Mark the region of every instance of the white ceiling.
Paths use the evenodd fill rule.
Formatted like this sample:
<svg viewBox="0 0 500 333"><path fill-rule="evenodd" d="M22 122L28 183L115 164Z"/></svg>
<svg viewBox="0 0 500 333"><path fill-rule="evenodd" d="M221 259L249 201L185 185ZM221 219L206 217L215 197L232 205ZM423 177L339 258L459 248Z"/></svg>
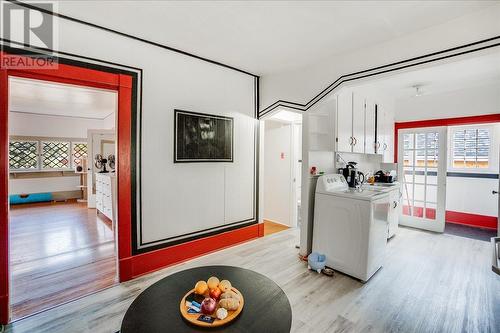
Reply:
<svg viewBox="0 0 500 333"><path fill-rule="evenodd" d="M9 110L13 112L46 115L85 118L94 119L104 119L115 112L117 105L117 96L116 92L100 89L76 86L22 78L11 77L9 80Z"/></svg>
<svg viewBox="0 0 500 333"><path fill-rule="evenodd" d="M237 67L261 75L306 66L331 56L379 43L442 23L498 3L490 1L111 1L59 1L58 6L61 13L157 42Z"/></svg>
<svg viewBox="0 0 500 333"><path fill-rule="evenodd" d="M441 93L469 88L472 87L496 84L500 84L500 50L496 49L485 54L451 62L450 63L440 64L421 69L417 69L397 74L393 74L380 79L374 79L360 84L347 86L348 89L354 87L358 89L370 91L376 91L396 98L406 98L415 96L416 91L413 86L417 85L421 86L420 91L425 95Z"/></svg>

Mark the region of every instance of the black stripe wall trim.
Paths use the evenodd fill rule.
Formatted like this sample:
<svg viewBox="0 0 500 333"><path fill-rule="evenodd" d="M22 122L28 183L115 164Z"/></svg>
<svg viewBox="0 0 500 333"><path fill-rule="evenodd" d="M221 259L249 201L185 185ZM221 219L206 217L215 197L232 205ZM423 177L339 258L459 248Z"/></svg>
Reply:
<svg viewBox="0 0 500 333"><path fill-rule="evenodd" d="M492 179L499 179L499 174L493 173L483 173L461 172L447 172L446 176L449 177L473 178ZM437 172L435 171L427 171L427 175L430 176L437 176ZM415 171L414 175L425 175L425 171ZM411 175L414 174L410 171L405 171L406 176L407 175Z"/></svg>
<svg viewBox="0 0 500 333"><path fill-rule="evenodd" d="M66 15L54 12L38 7L34 5L22 2L18 0L5 0L7 1L23 7L35 10L63 19L105 31L112 33L141 42L161 48L187 56L211 63L220 66L252 76L257 77L258 75L252 73L227 64L204 57L175 48L156 42L152 41L136 36L103 26L79 19Z"/></svg>
<svg viewBox="0 0 500 333"><path fill-rule="evenodd" d="M266 115L279 107L302 111L306 111L333 91L346 82L357 80L408 68L454 57L495 47L500 46L500 35L494 37L455 47L404 60L344 75L341 76L315 96L308 102L304 104L282 100L278 100L260 111L259 117ZM440 55L461 50L463 51L434 58L436 56ZM479 45L491 43L495 43L475 48L471 48Z"/></svg>
<svg viewBox="0 0 500 333"><path fill-rule="evenodd" d="M493 179L499 179L499 174L489 173L475 173L455 172L447 172L447 177L454 177L473 178Z"/></svg>

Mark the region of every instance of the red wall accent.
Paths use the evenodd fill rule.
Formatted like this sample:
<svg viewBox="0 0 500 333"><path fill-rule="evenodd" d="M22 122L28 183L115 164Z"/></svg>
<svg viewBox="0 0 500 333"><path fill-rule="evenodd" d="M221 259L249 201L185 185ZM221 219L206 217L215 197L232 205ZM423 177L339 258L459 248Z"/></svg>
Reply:
<svg viewBox="0 0 500 333"><path fill-rule="evenodd" d="M398 139L399 129L430 127L447 126L453 126L477 124L492 123L500 122L500 114L490 114L486 115L472 116L464 117L448 118L425 120L405 122L395 122L394 145L394 162L397 163L398 159ZM450 211L446 211L446 222L461 224L497 230L497 218L495 217L459 212ZM427 212L431 212L430 208Z"/></svg>
<svg viewBox="0 0 500 333"><path fill-rule="evenodd" d="M128 258L120 259L120 270L122 278L131 279L150 272L197 257L232 246L236 244L248 241L260 237L263 224L261 223L203 238L190 241L169 247L133 256Z"/></svg>
<svg viewBox="0 0 500 333"><path fill-rule="evenodd" d="M34 69L0 69L0 76L0 201L0 324L7 324L9 320L10 305L9 300L9 262L8 243L9 239L8 230L8 140L8 76L14 76L70 84L115 90L119 92L118 101L118 175L119 179L118 210L119 221L118 232L118 247L119 257L131 256L131 217L130 213L131 201L131 177L130 158L132 95L132 76L99 71L87 68L63 64L58 64L58 66L47 69L38 68ZM11 55L11 57L26 58L25 56ZM7 54L0 52L0 58ZM125 281L121 276L119 281Z"/></svg>
<svg viewBox="0 0 500 333"><path fill-rule="evenodd" d="M8 203L8 78L6 70L0 70L0 253L0 324L6 324L9 319L9 300L8 296L9 292L9 248Z"/></svg>
<svg viewBox="0 0 500 333"><path fill-rule="evenodd" d="M459 224L495 230L497 229L497 217L493 216L489 216L473 214L453 211L446 211L446 223L452 223Z"/></svg>
<svg viewBox="0 0 500 333"><path fill-rule="evenodd" d="M8 76L13 76L101 88L118 91L118 119L117 138L118 162L117 166L118 188L118 238L119 280L123 282L152 271L243 242L264 236L264 224L257 224L203 238L166 248L138 255L132 256L131 203L131 182L132 178L130 160L131 162L132 117L132 77L127 75L110 73L72 65L58 64L57 68L43 69L25 69L21 70L5 69L0 70L0 324L7 324L9 320L9 310L8 233L8 92ZM0 53L1 58L6 53Z"/></svg>
<svg viewBox="0 0 500 333"><path fill-rule="evenodd" d="M479 124L500 122L500 114L488 114L486 115L471 116L463 117L447 118L424 120L404 122L395 122L394 145L394 160L397 164L398 144L398 129L418 128L427 127L450 126L468 125L475 124Z"/></svg>
<svg viewBox="0 0 500 333"><path fill-rule="evenodd" d="M487 229L496 230L497 228L497 217L493 216L488 216L461 212L451 211L445 211L445 219L446 223L451 223L458 224ZM412 215L418 217L423 217L423 207L413 207ZM426 208L426 218L431 219L435 219L436 213L435 209L431 208ZM409 206L405 205L403 207L403 214L409 215Z"/></svg>

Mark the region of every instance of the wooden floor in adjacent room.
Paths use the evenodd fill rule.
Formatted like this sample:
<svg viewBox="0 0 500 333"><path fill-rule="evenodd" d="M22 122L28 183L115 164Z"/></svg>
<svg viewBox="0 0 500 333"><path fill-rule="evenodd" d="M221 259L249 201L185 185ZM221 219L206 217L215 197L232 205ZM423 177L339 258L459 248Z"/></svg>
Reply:
<svg viewBox="0 0 500 333"><path fill-rule="evenodd" d="M40 333L78 333L83 332L104 333L117 332L126 310L137 295L154 282L177 271L191 267L217 264L239 266L259 272L276 281L289 298L293 313L292 332L442 332L500 332L500 277L491 271L491 246L489 242L446 234L438 234L400 227L399 233L389 242L384 266L365 284L337 272L333 278L307 270L306 263L300 260L295 246L298 242L299 234L297 229L291 229L252 241L152 273L14 323L6 328L6 332L13 333L35 332Z"/></svg>
<svg viewBox="0 0 500 333"><path fill-rule="evenodd" d="M75 299L110 286L116 283L116 270L114 237L110 222L104 218L96 217L96 209L88 209L85 203L48 203L11 206L10 211L10 257L11 279L11 313L14 320Z"/></svg>
<svg viewBox="0 0 500 333"><path fill-rule="evenodd" d="M264 220L264 236L266 236L279 232L289 229L289 227L285 225L278 223L266 220Z"/></svg>

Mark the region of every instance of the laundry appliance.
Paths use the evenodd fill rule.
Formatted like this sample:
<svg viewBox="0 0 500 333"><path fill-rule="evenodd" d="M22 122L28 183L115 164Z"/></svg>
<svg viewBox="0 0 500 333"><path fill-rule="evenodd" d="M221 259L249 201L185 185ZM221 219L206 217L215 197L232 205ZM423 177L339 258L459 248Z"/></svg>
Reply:
<svg viewBox="0 0 500 333"><path fill-rule="evenodd" d="M330 267L365 282L382 266L386 249L388 229L389 193L380 190L363 188L357 189L351 189L343 175L339 174L330 174L319 177L316 188L314 213L312 251L326 255L326 266Z"/></svg>

